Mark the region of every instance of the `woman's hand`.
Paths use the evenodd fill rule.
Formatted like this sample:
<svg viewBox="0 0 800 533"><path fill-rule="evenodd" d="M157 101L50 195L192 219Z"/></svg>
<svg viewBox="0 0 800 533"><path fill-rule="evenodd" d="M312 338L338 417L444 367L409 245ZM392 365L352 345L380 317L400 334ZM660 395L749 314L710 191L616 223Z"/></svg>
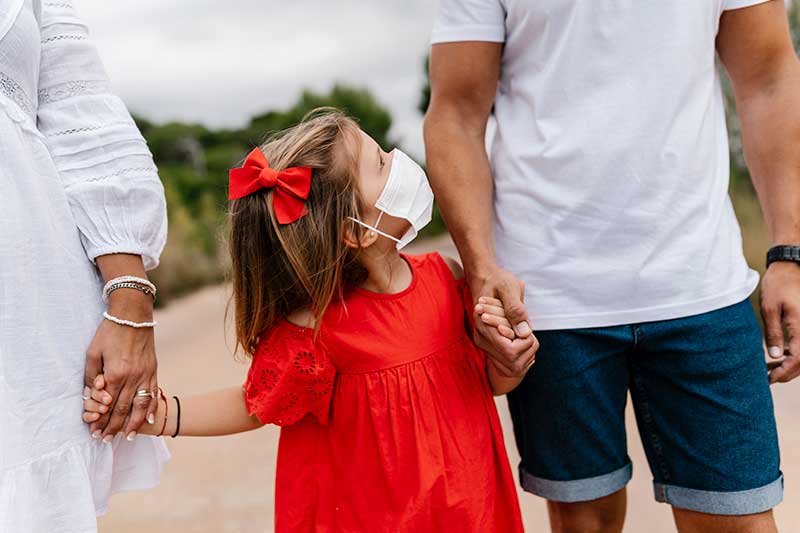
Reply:
<svg viewBox="0 0 800 533"><path fill-rule="evenodd" d="M104 441L110 442L115 434L122 430L131 441L145 420L152 423L157 403L148 396L135 396L138 390L154 391L158 389L156 359L153 328L136 329L104 320L99 326L87 352L87 361L85 373L85 384L91 387L96 376L102 373L105 377L107 391L114 400L110 406L110 410L90 425L90 431L95 438L103 437ZM108 311L111 315L137 322L153 321L153 299L139 291L122 289L110 294Z"/></svg>

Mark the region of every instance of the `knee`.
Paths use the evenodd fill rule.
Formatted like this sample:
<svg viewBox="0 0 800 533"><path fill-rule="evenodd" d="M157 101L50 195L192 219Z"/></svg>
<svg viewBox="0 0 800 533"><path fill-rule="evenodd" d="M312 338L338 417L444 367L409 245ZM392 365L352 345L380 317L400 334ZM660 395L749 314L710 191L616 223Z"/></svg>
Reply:
<svg viewBox="0 0 800 533"><path fill-rule="evenodd" d="M553 533L621 533L623 525L625 512L624 508L597 505L592 502L585 502L574 504L569 504L550 502L550 510Z"/></svg>

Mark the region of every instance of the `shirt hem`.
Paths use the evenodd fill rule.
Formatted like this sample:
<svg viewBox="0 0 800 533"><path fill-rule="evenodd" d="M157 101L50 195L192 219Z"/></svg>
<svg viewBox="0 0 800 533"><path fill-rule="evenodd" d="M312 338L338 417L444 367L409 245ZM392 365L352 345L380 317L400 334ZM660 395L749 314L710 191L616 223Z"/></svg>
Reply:
<svg viewBox="0 0 800 533"><path fill-rule="evenodd" d="M488 26L476 25L474 26L462 26L457 28L436 30L432 31L431 44L436 44L452 42L477 41L494 42L505 42L505 28L501 26Z"/></svg>
<svg viewBox="0 0 800 533"><path fill-rule="evenodd" d="M724 7L723 11L727 11L732 10L749 7L768 2L770 0L727 0Z"/></svg>
<svg viewBox="0 0 800 533"><path fill-rule="evenodd" d="M749 297L757 287L759 279L758 275L754 275L743 285L731 291L688 302L660 306L610 312L574 316L554 315L537 317L532 315L531 320L533 331L539 331L606 327L676 319L700 314L717 310L740 302Z"/></svg>

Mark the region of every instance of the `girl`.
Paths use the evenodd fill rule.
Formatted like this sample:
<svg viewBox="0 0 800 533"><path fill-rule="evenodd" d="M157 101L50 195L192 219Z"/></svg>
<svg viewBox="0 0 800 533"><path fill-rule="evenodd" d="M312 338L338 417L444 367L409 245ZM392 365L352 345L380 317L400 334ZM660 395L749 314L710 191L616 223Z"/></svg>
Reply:
<svg viewBox="0 0 800 533"><path fill-rule="evenodd" d="M400 150L387 153L342 113L328 110L319 112L250 153L243 166L230 172L230 240L237 343L253 359L245 385L186 399L162 397L155 423L144 430L156 434L190 436L228 435L270 424L282 425L276 475L276 531L405 531L522 532L520 512L487 373L496 394L508 392L519 380L501 377L472 344L465 326L465 285L457 262L437 255L408 256L398 253L430 219L433 199L424 171ZM92 423L111 399L99 375L85 408L84 421ZM501 308L484 304L487 320L513 338Z"/></svg>

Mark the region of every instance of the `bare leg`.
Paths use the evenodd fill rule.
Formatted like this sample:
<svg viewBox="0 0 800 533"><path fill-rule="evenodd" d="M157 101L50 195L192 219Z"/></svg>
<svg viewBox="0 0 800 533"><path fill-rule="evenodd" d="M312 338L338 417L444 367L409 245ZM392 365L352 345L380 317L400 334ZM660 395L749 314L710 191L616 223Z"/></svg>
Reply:
<svg viewBox="0 0 800 533"><path fill-rule="evenodd" d="M713 515L686 510L673 508L673 514L677 528L680 533L777 533L777 528L771 510L757 514L738 516L729 516Z"/></svg>
<svg viewBox="0 0 800 533"><path fill-rule="evenodd" d="M567 503L548 501L548 507L551 529L555 533L621 533L626 511L626 491L624 487L615 493L599 499L585 502Z"/></svg>

